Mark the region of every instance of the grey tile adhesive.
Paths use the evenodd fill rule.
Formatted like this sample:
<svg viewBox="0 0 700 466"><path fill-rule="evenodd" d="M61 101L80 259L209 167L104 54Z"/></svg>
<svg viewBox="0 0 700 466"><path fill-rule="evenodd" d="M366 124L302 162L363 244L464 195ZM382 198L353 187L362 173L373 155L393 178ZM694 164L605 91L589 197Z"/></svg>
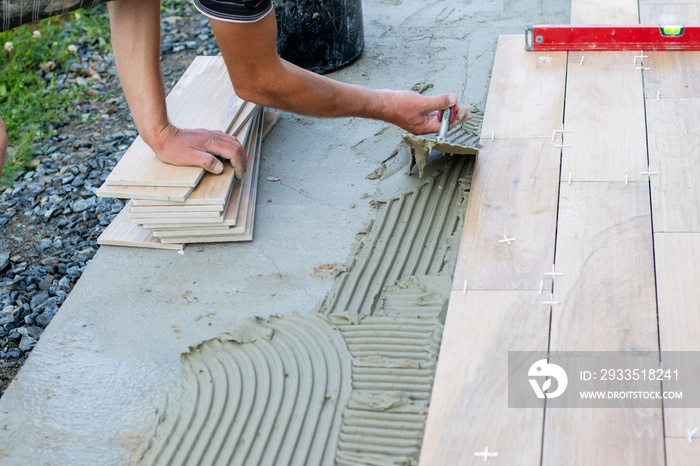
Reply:
<svg viewBox="0 0 700 466"><path fill-rule="evenodd" d="M181 391L166 402L152 437L142 448L141 464L324 465L412 465L418 462L438 354L474 165L473 156L454 156L429 163L428 175L411 190L391 199L375 198L378 214L346 265L337 269L332 288L318 308L307 317L294 316L242 319L214 338L191 347L181 356L185 377ZM459 130L462 141L475 141L480 116Z"/></svg>

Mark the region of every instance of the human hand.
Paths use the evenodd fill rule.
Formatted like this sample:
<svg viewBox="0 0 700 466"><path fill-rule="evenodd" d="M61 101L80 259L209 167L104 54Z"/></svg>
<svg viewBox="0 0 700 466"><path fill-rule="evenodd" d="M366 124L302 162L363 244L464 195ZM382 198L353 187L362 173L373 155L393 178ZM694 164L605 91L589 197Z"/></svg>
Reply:
<svg viewBox="0 0 700 466"><path fill-rule="evenodd" d="M409 91L385 91L385 111L387 115L387 121L392 123L416 135L435 133L439 131L439 111L457 104L457 97L453 94L444 94L432 97ZM451 128L473 117L465 105L460 105L454 120L450 127Z"/></svg>
<svg viewBox="0 0 700 466"><path fill-rule="evenodd" d="M155 152L159 159L170 164L184 166L194 166L201 167L211 173L218 174L223 171L223 164L215 155L229 160L233 167L237 179L242 179L246 164L246 154L244 149L236 138L221 131L215 131L203 129L181 129L169 124L152 140L146 141Z"/></svg>

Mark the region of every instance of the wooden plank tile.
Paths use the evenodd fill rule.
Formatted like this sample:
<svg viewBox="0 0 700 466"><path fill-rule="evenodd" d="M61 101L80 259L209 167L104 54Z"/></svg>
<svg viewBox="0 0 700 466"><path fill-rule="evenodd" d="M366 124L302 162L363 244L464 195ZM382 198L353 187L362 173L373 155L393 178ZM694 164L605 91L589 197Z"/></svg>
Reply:
<svg viewBox="0 0 700 466"><path fill-rule="evenodd" d="M571 66L577 66L584 67L588 65L603 65L608 64L625 65L630 66L634 64L634 57L639 55L640 51L605 51L601 52L597 51L570 51L568 62ZM645 50L644 54L648 56L648 54ZM583 56L583 64L580 63Z"/></svg>
<svg viewBox="0 0 700 466"><path fill-rule="evenodd" d="M625 64L603 64L585 63L581 66L575 56L570 58L567 78L566 107L564 120L565 128L572 132L564 134L563 144L570 146L563 148L561 178L568 181L570 173L574 181L624 181L627 173L629 181L647 180L641 172L647 170L646 130L644 114L644 96L642 92L642 75L640 70L636 70L631 60ZM606 53L600 52L596 58L603 61ZM619 58L617 52L610 60Z"/></svg>
<svg viewBox="0 0 700 466"><path fill-rule="evenodd" d="M497 138L544 138L551 137L553 129L561 128L563 117L563 101L566 70L566 52L548 52L551 62L539 61L540 54L524 51L524 35L508 35L499 37L498 46L494 63L482 130L482 139L490 139L492 134Z"/></svg>
<svg viewBox="0 0 700 466"><path fill-rule="evenodd" d="M549 320L548 312L541 312L541 296L536 292L508 291L453 291L450 300L420 459L420 464L425 466L475 464L483 462L473 454L488 446L490 451L498 452L495 463L507 465L540 465L543 409L509 409L507 388L508 362L508 351L546 351Z"/></svg>
<svg viewBox="0 0 700 466"><path fill-rule="evenodd" d="M627 185L621 183L562 183L560 199L555 271L564 274L555 278L553 300L552 315L550 351L595 351L658 350L651 223L647 183L635 182ZM664 464L662 408L648 409L551 409L546 410L543 465L631 464L650 465Z"/></svg>
<svg viewBox="0 0 700 466"><path fill-rule="evenodd" d="M194 230L200 228L206 229L215 228L228 229L232 225L227 225L225 222L221 223L166 223L167 224L154 222L154 223L149 222L141 224L143 228L153 232L160 231L178 231L181 229L189 229Z"/></svg>
<svg viewBox="0 0 700 466"><path fill-rule="evenodd" d="M252 239L251 235L244 230L242 233L234 233L228 232L220 234L215 234L191 236L169 237L159 238L163 244L176 244L180 243L189 244L196 244L230 242L236 242L251 241Z"/></svg>
<svg viewBox="0 0 700 466"><path fill-rule="evenodd" d="M132 203L131 212L136 213L145 213L168 212L172 213L183 212L223 212L224 205L174 205L138 206Z"/></svg>
<svg viewBox="0 0 700 466"><path fill-rule="evenodd" d="M264 114L263 125L263 129L262 140L263 142L270 132L279 121L281 116L281 112L265 110Z"/></svg>
<svg viewBox="0 0 700 466"><path fill-rule="evenodd" d="M562 183L560 199L556 257L556 271L564 274L555 278L553 299L561 304L553 306L551 351L598 351L657 350L656 306L650 208L647 182L631 183Z"/></svg>
<svg viewBox="0 0 700 466"><path fill-rule="evenodd" d="M244 197L250 181L252 167L254 166L256 156L255 152L259 141L260 121L262 109L256 109L255 113L246 124L246 134L245 147L247 156L246 165L246 171L241 180L236 182L229 196L228 206L224 214L224 222L233 225L237 225L241 203L244 202Z"/></svg>
<svg viewBox="0 0 700 466"><path fill-rule="evenodd" d="M193 187L153 187L131 186L115 186L104 183L96 192L97 196L124 199L140 199L161 202L179 202L184 203L194 189Z"/></svg>
<svg viewBox="0 0 700 466"><path fill-rule="evenodd" d="M696 438L691 444L684 438L666 438L666 466L685 466L697 464L700 457L700 441Z"/></svg>
<svg viewBox="0 0 700 466"><path fill-rule="evenodd" d="M538 290L544 273L550 269L554 259L554 249L559 181L560 149L554 148L551 139L498 139L494 141L485 140L477 160L467 210L454 280L454 288L461 290L466 279L469 289L514 290ZM501 241L504 235L516 239L510 244Z"/></svg>
<svg viewBox="0 0 700 466"><path fill-rule="evenodd" d="M700 292L697 287L700 282L700 233L654 233L658 296L658 311L661 351L700 351ZM666 436L686 436L686 429L700 426L700 409L665 409Z"/></svg>
<svg viewBox="0 0 700 466"><path fill-rule="evenodd" d="M190 218L183 216L159 218L158 217L140 218L135 220L146 229L151 229L151 225L170 226L184 224L182 225L195 224L206 224L223 225L223 217L219 215L215 217L200 217Z"/></svg>
<svg viewBox="0 0 700 466"><path fill-rule="evenodd" d="M105 185L122 186L130 186L185 187L195 187L205 173L203 169L196 167L175 166L160 161L155 154L139 135L125 153L105 181Z"/></svg>
<svg viewBox="0 0 700 466"><path fill-rule="evenodd" d="M212 211L196 211L162 212L148 212L144 213L129 211L129 218L136 223L141 223L141 219L153 219L176 218L188 219L211 218L218 218L222 217L223 206L220 206L220 210Z"/></svg>
<svg viewBox="0 0 700 466"><path fill-rule="evenodd" d="M259 107L255 104L250 102L245 102L242 110L231 125L231 129L226 132L237 137L242 145L245 145L248 134L245 128L247 127L250 120L252 118Z"/></svg>
<svg viewBox="0 0 700 466"><path fill-rule="evenodd" d="M637 0L617 0L613 2L609 0L590 0L582 1L572 1L571 12L571 24L639 24L638 4Z"/></svg>
<svg viewBox="0 0 700 466"><path fill-rule="evenodd" d="M640 4L639 9L642 24L664 24L668 25L677 24L696 24L700 23L700 4L685 2L675 2L669 4L659 1L649 4Z"/></svg>
<svg viewBox="0 0 700 466"><path fill-rule="evenodd" d="M98 239L98 244L102 245L121 246L161 249L172 249L177 250L182 249L183 244L163 244L148 231L133 223L128 219L127 213L131 203L128 203L103 232Z"/></svg>
<svg viewBox="0 0 700 466"><path fill-rule="evenodd" d="M213 225L209 228L205 225L197 225L193 226L180 226L176 229L152 229L153 235L158 238L169 238L186 236L190 238L194 237L226 235L230 231L230 226L222 225L221 226Z"/></svg>
<svg viewBox="0 0 700 466"><path fill-rule="evenodd" d="M202 180L183 203L164 203L158 204L162 207L171 206L210 205L220 206L224 204L234 187L235 182L234 169L228 161L224 161L224 169L222 173L217 175L208 173L204 176Z"/></svg>
<svg viewBox="0 0 700 466"><path fill-rule="evenodd" d="M650 68L644 72L645 88L645 94L648 99L700 98L700 52L644 52L650 57L645 60L645 66Z"/></svg>
<svg viewBox="0 0 700 466"><path fill-rule="evenodd" d="M251 178L251 187L248 196L248 204L246 209L246 213L244 230L238 238L238 241L252 241L254 232L255 218L255 212L257 201L257 187L259 179L260 160L262 149L262 141L265 130L262 124L258 134L258 139L259 143L255 146L256 150L254 159L253 172ZM238 225L234 228L242 227L244 225Z"/></svg>
<svg viewBox="0 0 700 466"><path fill-rule="evenodd" d="M547 406L544 437L543 466L561 466L620 465L653 466L664 465L664 445L661 408L646 408L642 409L620 408L551 409Z"/></svg>
<svg viewBox="0 0 700 466"><path fill-rule="evenodd" d="M262 142L261 137L263 132L262 121L262 114L256 123L251 129L252 134L251 139L250 153L253 155L246 171L244 178L240 184L240 199L235 219L233 216L233 211L227 213L224 218L224 222L231 222L235 226L231 229L242 234L247 230L251 230L249 223L254 215L255 202L257 194L257 187L259 163Z"/></svg>
<svg viewBox="0 0 700 466"><path fill-rule="evenodd" d="M667 99L684 98L700 98L700 52L648 52L649 58L645 63L650 68L644 72L646 97L651 98ZM700 2L679 2L664 0L642 1L639 6L642 22L648 24L695 24L700 23Z"/></svg>
<svg viewBox="0 0 700 466"><path fill-rule="evenodd" d="M221 57L197 57L175 86L168 96L167 101L169 117L176 126L188 128L195 127L227 131L244 103L235 96L226 68ZM127 151L105 181L111 185L148 186L171 186L194 187L204 174L204 170L196 167L178 167L161 162L139 136Z"/></svg>
<svg viewBox="0 0 700 466"><path fill-rule="evenodd" d="M647 103L647 110L650 166L652 171L659 174L651 176L652 202L654 217L654 232L700 232L700 184L700 160L698 156L700 149L700 99L665 99L659 100L649 99Z"/></svg>
<svg viewBox="0 0 700 466"><path fill-rule="evenodd" d="M700 408L671 408L665 407L664 412L664 422L666 437L685 438L689 429L691 430L696 427L700 427ZM681 366L678 370L686 374L692 373L697 381L698 371L697 365L694 366ZM700 444L700 431L694 435L694 443Z"/></svg>

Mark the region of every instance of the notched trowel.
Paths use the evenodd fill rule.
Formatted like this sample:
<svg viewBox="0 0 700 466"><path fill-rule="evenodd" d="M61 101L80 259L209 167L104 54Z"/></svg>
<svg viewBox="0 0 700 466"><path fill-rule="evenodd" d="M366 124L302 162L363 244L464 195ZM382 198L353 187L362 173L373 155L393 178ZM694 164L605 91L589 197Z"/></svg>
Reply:
<svg viewBox="0 0 700 466"><path fill-rule="evenodd" d="M447 154L459 154L474 155L478 154L478 148L474 146L466 146L455 143L451 143L447 141L448 130L450 126L454 121L457 113L457 106L455 105L447 109L442 110L439 115L440 127L436 139L431 139L411 134L403 134L403 140L410 153L410 162L408 171L409 175L414 166L418 165L419 177L423 177L423 172L427 162L428 156L435 150ZM467 119L471 118L471 113L467 110Z"/></svg>

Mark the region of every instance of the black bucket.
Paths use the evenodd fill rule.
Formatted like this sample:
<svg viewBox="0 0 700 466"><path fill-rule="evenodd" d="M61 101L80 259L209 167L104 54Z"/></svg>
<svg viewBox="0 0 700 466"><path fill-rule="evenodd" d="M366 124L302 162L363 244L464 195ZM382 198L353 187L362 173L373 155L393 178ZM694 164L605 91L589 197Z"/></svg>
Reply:
<svg viewBox="0 0 700 466"><path fill-rule="evenodd" d="M284 59L308 70L318 73L324 73L337 69L350 63L360 56L364 46L364 36L361 0L273 0L278 27L277 47L279 55Z"/></svg>

